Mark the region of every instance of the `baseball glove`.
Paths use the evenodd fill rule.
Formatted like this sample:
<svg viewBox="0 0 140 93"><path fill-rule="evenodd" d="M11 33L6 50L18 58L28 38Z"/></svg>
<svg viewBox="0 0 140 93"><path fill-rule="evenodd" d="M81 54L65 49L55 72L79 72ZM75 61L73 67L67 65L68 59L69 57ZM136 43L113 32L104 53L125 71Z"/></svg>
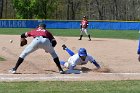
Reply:
<svg viewBox="0 0 140 93"><path fill-rule="evenodd" d="M82 25L82 28L87 28L87 25Z"/></svg>
<svg viewBox="0 0 140 93"><path fill-rule="evenodd" d="M51 42L53 47L55 47L57 44L56 40L54 38Z"/></svg>
<svg viewBox="0 0 140 93"><path fill-rule="evenodd" d="M25 38L21 38L20 45L21 47L27 44L27 40Z"/></svg>

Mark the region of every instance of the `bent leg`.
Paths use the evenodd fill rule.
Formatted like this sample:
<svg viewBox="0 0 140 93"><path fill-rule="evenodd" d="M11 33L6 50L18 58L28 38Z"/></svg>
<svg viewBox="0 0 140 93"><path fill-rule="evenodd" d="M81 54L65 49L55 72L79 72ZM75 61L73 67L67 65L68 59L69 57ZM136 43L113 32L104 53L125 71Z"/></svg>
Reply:
<svg viewBox="0 0 140 93"><path fill-rule="evenodd" d="M74 54L74 52L68 48L65 48L65 49L70 56L73 56Z"/></svg>
<svg viewBox="0 0 140 93"><path fill-rule="evenodd" d="M68 48L67 47L64 43L62 46L64 51L65 49L67 53L71 56L75 55L74 54L74 52Z"/></svg>
<svg viewBox="0 0 140 93"><path fill-rule="evenodd" d="M64 66L65 62L64 61L60 61L60 65Z"/></svg>
<svg viewBox="0 0 140 93"><path fill-rule="evenodd" d="M30 43L24 50L19 57L15 66L15 67L12 69L16 71L17 69L24 60L25 57L30 53L36 50L38 48L34 48L33 45L32 47Z"/></svg>
<svg viewBox="0 0 140 93"><path fill-rule="evenodd" d="M55 51L51 53L50 53L53 58L53 60L57 66L61 74L62 72L63 74L63 68L62 70L61 65L59 59L59 58L55 52Z"/></svg>
<svg viewBox="0 0 140 93"><path fill-rule="evenodd" d="M43 45L43 49L44 49L46 53L49 52L53 59L53 60L57 66L59 70L59 71L62 75L63 71L63 68L62 70L60 63L59 58L56 53L50 42L46 41L47 42Z"/></svg>
<svg viewBox="0 0 140 93"><path fill-rule="evenodd" d="M90 34L89 35L87 29L84 30L84 31L87 36L88 36L89 40L90 41L91 41Z"/></svg>
<svg viewBox="0 0 140 93"><path fill-rule="evenodd" d="M84 29L82 27L80 34L80 38L77 40L82 40L83 35L83 31Z"/></svg>
<svg viewBox="0 0 140 93"><path fill-rule="evenodd" d="M69 55L72 56L74 55L74 52L68 48L67 47L64 43L64 45L62 45L64 51L65 49Z"/></svg>
<svg viewBox="0 0 140 93"><path fill-rule="evenodd" d="M32 44L29 44L20 55L19 57L23 58L23 59L29 54L33 52L38 49L37 46L33 46Z"/></svg>

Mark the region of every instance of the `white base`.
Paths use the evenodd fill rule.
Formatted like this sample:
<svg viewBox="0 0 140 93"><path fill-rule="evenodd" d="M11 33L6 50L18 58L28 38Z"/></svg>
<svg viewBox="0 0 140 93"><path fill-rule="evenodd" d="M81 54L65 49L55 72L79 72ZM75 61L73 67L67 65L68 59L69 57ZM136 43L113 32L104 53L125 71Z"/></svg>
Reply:
<svg viewBox="0 0 140 93"><path fill-rule="evenodd" d="M82 71L76 70L66 70L66 72L65 70L66 74L78 74L82 73Z"/></svg>

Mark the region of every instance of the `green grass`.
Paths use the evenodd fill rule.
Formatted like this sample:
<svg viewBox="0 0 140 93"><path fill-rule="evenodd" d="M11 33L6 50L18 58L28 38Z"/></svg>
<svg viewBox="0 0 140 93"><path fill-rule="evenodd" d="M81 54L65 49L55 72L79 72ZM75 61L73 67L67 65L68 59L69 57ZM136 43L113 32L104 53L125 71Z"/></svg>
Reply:
<svg viewBox="0 0 140 93"><path fill-rule="evenodd" d="M102 30L90 29L89 32L91 35L91 37L100 38L110 38L125 39L132 39L137 40L139 38L139 34L138 31L134 30L135 31L131 30L128 31L124 30ZM80 32L79 29L47 29L51 32L56 36L72 36L79 37ZM31 30L27 28L0 28L0 34L15 35L19 35L25 32Z"/></svg>
<svg viewBox="0 0 140 93"><path fill-rule="evenodd" d="M139 93L140 91L140 81L84 81L80 82L76 81L77 82L63 81L48 81L46 82L0 82L0 93Z"/></svg>
<svg viewBox="0 0 140 93"><path fill-rule="evenodd" d="M31 29L25 28L0 28L0 34L11 35L18 35L22 34L22 33L30 30Z"/></svg>
<svg viewBox="0 0 140 93"><path fill-rule="evenodd" d="M0 61L4 61L6 60L2 57L0 57Z"/></svg>

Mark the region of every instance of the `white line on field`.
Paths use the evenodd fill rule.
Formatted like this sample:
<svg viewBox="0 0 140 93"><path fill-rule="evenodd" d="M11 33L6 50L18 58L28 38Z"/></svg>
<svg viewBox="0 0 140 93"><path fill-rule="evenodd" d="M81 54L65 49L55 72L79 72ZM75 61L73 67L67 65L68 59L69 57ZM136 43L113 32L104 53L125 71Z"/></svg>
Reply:
<svg viewBox="0 0 140 93"><path fill-rule="evenodd" d="M140 73L101 73L99 74L106 75L140 75Z"/></svg>
<svg viewBox="0 0 140 93"><path fill-rule="evenodd" d="M0 74L0 81L34 81L38 80L36 81L41 80L69 80L74 79L78 79L81 77L73 76L57 76L53 75L55 76L51 75L53 76L42 75L38 74L40 75L34 75L30 74L26 75L21 75L7 74Z"/></svg>
<svg viewBox="0 0 140 93"><path fill-rule="evenodd" d="M59 81L63 80L61 81L65 80L63 81L68 80L77 80L75 81L79 80L84 79L88 80L86 76L86 74L88 74L88 73L85 73L78 75L80 74L76 75L73 75L75 74L71 75L67 74L63 75L54 74L48 75L50 74L6 74L2 73L4 74L0 74L0 81L44 81L48 80L46 81L51 80L55 81L59 80ZM135 79L140 79L140 73L94 73L96 74L95 78L93 78L91 79L95 80L93 79L98 80L96 77L98 77L98 75L102 75L103 77L106 76L111 78L106 78L103 80L113 79L112 77L113 75L113 77L119 75L117 76L121 76L125 78L119 78L121 81L121 79L123 80L127 80L129 77L129 79L133 79L137 78ZM89 78L92 76L92 77L95 75L91 74L91 75L89 74ZM89 80L91 80L90 78ZM115 78L114 80L116 80ZM135 77L136 76L138 77Z"/></svg>
<svg viewBox="0 0 140 93"><path fill-rule="evenodd" d="M81 77L79 76L76 77L76 73L74 77L74 73L73 76L69 76L69 74L65 74L62 76L57 75L57 77L54 73L54 75L44 74L6 74L2 73L4 74L0 74L0 76L5 76L3 75L8 76L39 76L50 77L54 77L58 78L61 77L66 78L70 78L77 77L75 78ZM122 75L140 75L140 73L96 73L96 74L109 75L117 75L115 74L119 75L117 74ZM86 73L81 73L84 74L88 74ZM79 75L79 74L78 73L78 75ZM64 77L64 75L65 75L65 76ZM66 77L66 75L67 75L67 76Z"/></svg>

